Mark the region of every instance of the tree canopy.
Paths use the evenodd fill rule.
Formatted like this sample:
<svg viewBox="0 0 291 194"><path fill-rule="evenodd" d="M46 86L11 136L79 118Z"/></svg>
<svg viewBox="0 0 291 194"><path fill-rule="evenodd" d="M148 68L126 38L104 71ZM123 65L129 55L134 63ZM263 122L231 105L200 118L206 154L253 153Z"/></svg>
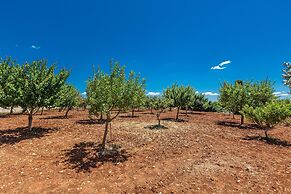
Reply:
<svg viewBox="0 0 291 194"><path fill-rule="evenodd" d="M168 99L172 102L171 106L176 107L177 107L176 121L177 120L179 119L179 112L181 107L187 108L192 105L193 102L195 97L195 90L190 86L184 86L182 85L180 86L176 84L173 84L171 87L167 88L164 92L164 97Z"/></svg>
<svg viewBox="0 0 291 194"><path fill-rule="evenodd" d="M258 107L245 106L242 111L245 116L257 124L265 130L265 134L268 139L268 133L267 135L268 130L272 129L274 126L280 123L289 117L291 117L291 102L287 103L283 101L273 101L268 103L264 106Z"/></svg>
<svg viewBox="0 0 291 194"><path fill-rule="evenodd" d="M139 100L133 99L132 101L132 97L136 98L135 94L132 96L132 88L139 88L141 92L143 89L142 83L138 82L139 78L134 77L134 72L131 73L128 79L127 79L124 66L120 66L118 62L111 61L110 74L105 73L99 69L98 69L97 73L94 74L92 79L89 79L87 86L88 103L90 107L89 110L90 114L104 114L106 118L105 121L105 127L104 134L102 142L102 148L105 149L106 140L108 131L108 126L110 122L118 116L121 111L130 108Z"/></svg>
<svg viewBox="0 0 291 194"><path fill-rule="evenodd" d="M275 97L273 93L274 92L273 85L270 81L267 80L259 82L245 82L238 80L233 84L225 82L224 83L221 87L220 90L219 102L224 109L229 111L235 114L237 113L241 114L241 124L245 123L244 122L244 116L241 112L243 108L243 107L247 105L256 107L265 105L266 103L271 101L275 99Z"/></svg>

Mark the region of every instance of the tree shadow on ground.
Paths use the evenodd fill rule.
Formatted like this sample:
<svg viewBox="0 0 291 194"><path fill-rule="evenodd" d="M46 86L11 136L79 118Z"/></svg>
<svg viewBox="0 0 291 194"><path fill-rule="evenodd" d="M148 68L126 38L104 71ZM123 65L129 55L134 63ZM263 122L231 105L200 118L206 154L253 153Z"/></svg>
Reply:
<svg viewBox="0 0 291 194"><path fill-rule="evenodd" d="M8 113L4 114L6 113L2 114L1 112L0 117L1 118L9 118L14 116L25 115L23 113L19 112L20 113L17 112L15 113L11 113L13 114Z"/></svg>
<svg viewBox="0 0 291 194"><path fill-rule="evenodd" d="M163 125L149 125L144 127L145 129L156 130L167 129L169 128Z"/></svg>
<svg viewBox="0 0 291 194"><path fill-rule="evenodd" d="M63 115L59 115L61 116L52 116L41 118L39 119L44 120L57 119L67 119L71 117L69 115L67 118Z"/></svg>
<svg viewBox="0 0 291 194"><path fill-rule="evenodd" d="M246 140L254 141L252 140L258 141L262 141L268 144L272 145L276 145L286 147L291 147L291 143L290 143L287 141L281 140L277 138L269 137L269 138L261 136L245 136L247 137L241 139Z"/></svg>
<svg viewBox="0 0 291 194"><path fill-rule="evenodd" d="M235 127L241 129L255 129L262 130L258 125L254 124L244 124L242 125L239 123L231 121L218 121L217 120L216 125L219 125L229 127Z"/></svg>
<svg viewBox="0 0 291 194"><path fill-rule="evenodd" d="M175 122L188 122L188 120L180 119L168 118L164 118L160 120Z"/></svg>
<svg viewBox="0 0 291 194"><path fill-rule="evenodd" d="M135 116L127 115L121 115L118 117L123 118L138 118L140 116L134 115Z"/></svg>
<svg viewBox="0 0 291 194"><path fill-rule="evenodd" d="M115 145L114 144L109 146L104 150L102 148L100 144L96 144L95 142L81 142L79 143L74 145L73 148L64 151L63 161L69 168L74 169L77 173L82 172L91 172L91 168L96 168L103 164L107 162L109 162L116 165L116 164L121 163L127 161L129 157L131 157L126 151L119 146Z"/></svg>
<svg viewBox="0 0 291 194"><path fill-rule="evenodd" d="M187 114L184 112L183 112L179 114L186 115L206 115L206 113L196 112L188 112Z"/></svg>
<svg viewBox="0 0 291 194"><path fill-rule="evenodd" d="M77 124L88 125L101 124L105 124L106 120L104 119L96 119L98 120L92 119L86 119L82 120L76 121Z"/></svg>
<svg viewBox="0 0 291 194"><path fill-rule="evenodd" d="M20 142L24 140L31 139L39 138L43 137L47 134L57 130L57 128L32 128L32 130L28 130L28 128L26 127L24 128L8 129L4 130L0 130L0 145L7 144L8 144L12 145Z"/></svg>
<svg viewBox="0 0 291 194"><path fill-rule="evenodd" d="M0 118L8 118L12 116L9 114L0 114Z"/></svg>

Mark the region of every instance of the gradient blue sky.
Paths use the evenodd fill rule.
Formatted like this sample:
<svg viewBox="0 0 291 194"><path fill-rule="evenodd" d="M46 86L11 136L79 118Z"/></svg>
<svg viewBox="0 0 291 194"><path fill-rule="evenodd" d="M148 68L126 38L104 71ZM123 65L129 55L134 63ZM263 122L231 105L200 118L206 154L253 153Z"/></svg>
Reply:
<svg viewBox="0 0 291 194"><path fill-rule="evenodd" d="M268 78L276 82L275 87L277 91L289 91L282 83L282 62L291 60L291 1L285 0L218 0L101 0L65 1L57 0L13 1L1 1L0 57L11 56L17 59L20 63L26 60L46 58L52 63L56 62L59 67L65 67L72 70L69 81L77 87L81 92L85 91L87 78L92 74L92 65L99 66L108 70L108 61L113 58L119 61L128 68L140 73L147 81L147 90L157 92L175 82L182 84L189 84L201 92L218 92L219 86L224 80L232 82L237 79L248 80L259 80ZM211 70L211 68L226 60L232 61L222 70Z"/></svg>

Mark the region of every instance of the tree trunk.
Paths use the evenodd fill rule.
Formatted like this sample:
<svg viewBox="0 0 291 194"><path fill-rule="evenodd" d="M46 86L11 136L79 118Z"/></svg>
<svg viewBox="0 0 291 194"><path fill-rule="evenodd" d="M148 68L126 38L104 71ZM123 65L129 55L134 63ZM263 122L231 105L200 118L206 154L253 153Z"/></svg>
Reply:
<svg viewBox="0 0 291 194"><path fill-rule="evenodd" d="M188 107L186 107L186 115L188 118Z"/></svg>
<svg viewBox="0 0 291 194"><path fill-rule="evenodd" d="M71 108L70 106L66 112L65 117L66 118L68 118L68 113L71 109Z"/></svg>
<svg viewBox="0 0 291 194"><path fill-rule="evenodd" d="M104 151L105 148L107 135L108 133L108 128L109 122L110 122L108 118L107 117L105 125L105 129L103 138L102 143L102 148Z"/></svg>
<svg viewBox="0 0 291 194"><path fill-rule="evenodd" d="M11 106L10 110L10 114L13 114L13 106Z"/></svg>
<svg viewBox="0 0 291 194"><path fill-rule="evenodd" d="M170 105L169 111L172 111L172 107Z"/></svg>
<svg viewBox="0 0 291 194"><path fill-rule="evenodd" d="M151 114L153 114L153 108L152 107L150 108Z"/></svg>
<svg viewBox="0 0 291 194"><path fill-rule="evenodd" d="M176 116L176 120L180 119L179 118L179 115L180 107L178 107Z"/></svg>
<svg viewBox="0 0 291 194"><path fill-rule="evenodd" d="M132 108L132 117L134 117L134 108Z"/></svg>
<svg viewBox="0 0 291 194"><path fill-rule="evenodd" d="M233 112L232 116L233 114L233 119L235 119L235 114Z"/></svg>
<svg viewBox="0 0 291 194"><path fill-rule="evenodd" d="M245 124L244 123L244 115L241 115L241 125Z"/></svg>
<svg viewBox="0 0 291 194"><path fill-rule="evenodd" d="M43 115L44 107L42 107L41 114L42 115Z"/></svg>
<svg viewBox="0 0 291 194"><path fill-rule="evenodd" d="M269 139L268 132L269 129L267 128L265 129L264 130L264 131L266 139Z"/></svg>
<svg viewBox="0 0 291 194"><path fill-rule="evenodd" d="M33 110L29 113L28 118L28 130L31 131L32 129L33 113Z"/></svg>
<svg viewBox="0 0 291 194"><path fill-rule="evenodd" d="M104 120L103 119L103 114L101 113L100 117L100 121Z"/></svg>
<svg viewBox="0 0 291 194"><path fill-rule="evenodd" d="M160 123L160 114L157 114L158 126L162 125Z"/></svg>

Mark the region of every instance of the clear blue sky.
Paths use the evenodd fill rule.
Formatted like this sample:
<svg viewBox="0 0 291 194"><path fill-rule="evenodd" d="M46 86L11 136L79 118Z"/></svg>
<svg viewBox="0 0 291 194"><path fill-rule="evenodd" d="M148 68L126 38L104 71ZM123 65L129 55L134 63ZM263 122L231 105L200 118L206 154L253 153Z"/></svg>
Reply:
<svg viewBox="0 0 291 194"><path fill-rule="evenodd" d="M268 78L276 82L275 87L277 91L289 91L283 86L281 76L282 62L291 60L291 1L285 0L222 0L218 1L212 0L101 0L68 1L54 0L16 1L10 0L1 2L0 57L11 56L21 62L41 58L47 58L50 63L57 62L59 67L65 67L72 70L69 81L77 87L81 92L85 91L87 78L92 74L92 64L108 69L108 61L113 58L142 75L147 81L147 90L157 92L175 82L182 84L189 84L201 92L217 92L221 82L239 79L258 80ZM211 68L226 60L231 60L230 64L223 66L228 68L218 70L211 70Z"/></svg>

